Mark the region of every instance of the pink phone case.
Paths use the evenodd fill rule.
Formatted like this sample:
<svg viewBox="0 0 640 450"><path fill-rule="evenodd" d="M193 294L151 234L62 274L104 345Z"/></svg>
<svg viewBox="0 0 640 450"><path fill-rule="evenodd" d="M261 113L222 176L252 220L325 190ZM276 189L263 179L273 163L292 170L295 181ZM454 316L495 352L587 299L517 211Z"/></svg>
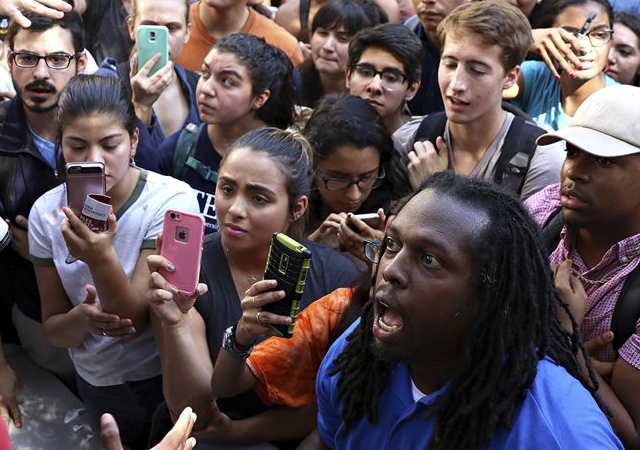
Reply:
<svg viewBox="0 0 640 450"><path fill-rule="evenodd" d="M160 254L174 265L175 270L171 272L161 269L159 273L182 294L186 296L191 296L195 294L199 277L200 266L204 228L204 220L201 215L173 209L166 211L164 219L162 240Z"/></svg>

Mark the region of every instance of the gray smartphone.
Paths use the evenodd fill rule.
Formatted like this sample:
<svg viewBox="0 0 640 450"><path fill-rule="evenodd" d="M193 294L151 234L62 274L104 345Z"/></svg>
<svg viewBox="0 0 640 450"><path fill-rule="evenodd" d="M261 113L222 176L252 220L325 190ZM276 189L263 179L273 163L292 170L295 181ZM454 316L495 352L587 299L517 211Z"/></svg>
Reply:
<svg viewBox="0 0 640 450"><path fill-rule="evenodd" d="M77 216L80 216L88 194L105 194L106 187L104 171L104 164L101 162L74 162L65 164L65 178L68 204Z"/></svg>

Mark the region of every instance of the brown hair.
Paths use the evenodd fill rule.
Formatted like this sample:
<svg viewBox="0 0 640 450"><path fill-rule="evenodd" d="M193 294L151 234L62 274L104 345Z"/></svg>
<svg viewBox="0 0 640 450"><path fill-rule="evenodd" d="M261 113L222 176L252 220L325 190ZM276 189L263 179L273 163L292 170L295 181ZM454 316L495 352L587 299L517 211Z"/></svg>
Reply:
<svg viewBox="0 0 640 450"><path fill-rule="evenodd" d="M185 23L187 26L190 22L190 6L191 4L189 0L184 0L183 2L185 5L186 10L185 15ZM131 3L131 12L130 17L134 22L137 14L137 3L141 0L132 0ZM154 3L159 0L153 0Z"/></svg>
<svg viewBox="0 0 640 450"><path fill-rule="evenodd" d="M523 61L529 48L533 42L531 27L527 18L518 8L508 3L491 0L485 1L473 1L456 7L439 25L437 30L441 50L443 48L447 35L458 32L463 33L467 32L477 35L487 45L498 45L502 50L502 64L505 72L514 68Z"/></svg>

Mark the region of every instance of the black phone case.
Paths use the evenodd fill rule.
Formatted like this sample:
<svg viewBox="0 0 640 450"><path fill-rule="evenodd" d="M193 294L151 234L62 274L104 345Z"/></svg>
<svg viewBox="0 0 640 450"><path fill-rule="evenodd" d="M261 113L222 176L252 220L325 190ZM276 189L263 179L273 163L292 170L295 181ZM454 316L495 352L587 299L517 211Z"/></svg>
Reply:
<svg viewBox="0 0 640 450"><path fill-rule="evenodd" d="M274 279L279 283L274 290L284 290L286 294L285 298L279 301L265 305L262 309L266 311L291 317L292 321L291 325L270 325L276 336L288 338L292 336L297 316L300 309L300 302L303 292L308 271L311 261L311 252L305 247L289 237L281 233L274 233L265 270L264 279Z"/></svg>

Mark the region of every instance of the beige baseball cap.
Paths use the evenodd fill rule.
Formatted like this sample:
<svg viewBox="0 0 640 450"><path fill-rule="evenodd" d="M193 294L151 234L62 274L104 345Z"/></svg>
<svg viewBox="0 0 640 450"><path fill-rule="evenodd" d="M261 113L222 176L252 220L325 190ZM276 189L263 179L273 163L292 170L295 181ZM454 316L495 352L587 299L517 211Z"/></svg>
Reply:
<svg viewBox="0 0 640 450"><path fill-rule="evenodd" d="M592 94L581 104L571 121L569 126L563 129L540 136L537 140L537 145L547 145L563 140L593 155L605 157L616 157L640 153L640 87L628 85L616 85L601 89Z"/></svg>

